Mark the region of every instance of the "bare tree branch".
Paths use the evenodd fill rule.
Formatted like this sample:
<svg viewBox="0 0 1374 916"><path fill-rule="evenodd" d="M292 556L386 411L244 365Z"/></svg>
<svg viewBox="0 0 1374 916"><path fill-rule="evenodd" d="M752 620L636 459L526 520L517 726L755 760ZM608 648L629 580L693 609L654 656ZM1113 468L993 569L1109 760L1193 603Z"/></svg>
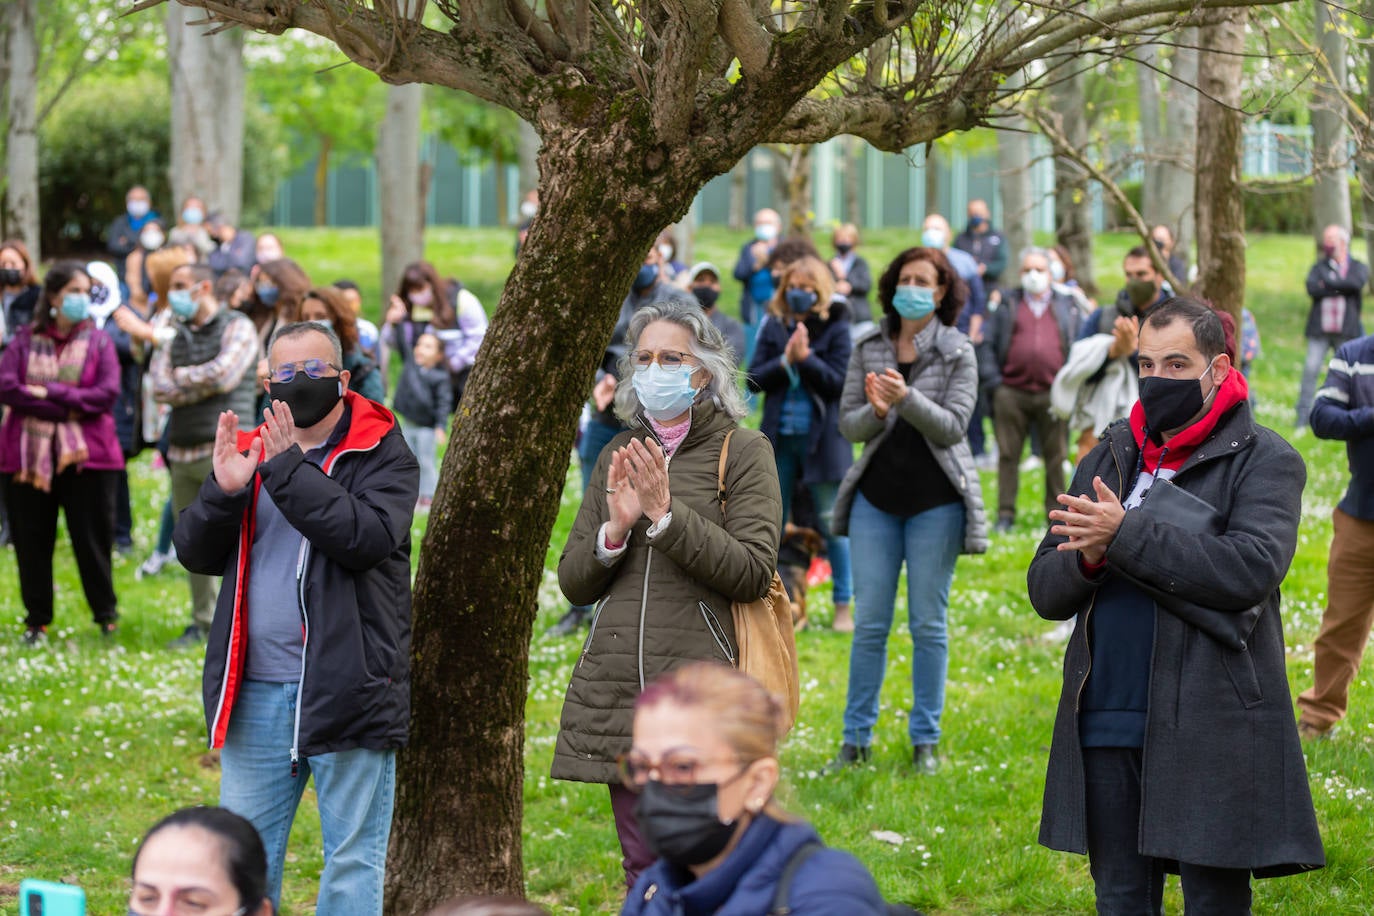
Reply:
<svg viewBox="0 0 1374 916"><path fill-rule="evenodd" d="M748 78L755 78L764 70L769 58L773 39L757 17L750 0L725 0L721 5L718 27L720 36L739 60L741 72Z"/></svg>

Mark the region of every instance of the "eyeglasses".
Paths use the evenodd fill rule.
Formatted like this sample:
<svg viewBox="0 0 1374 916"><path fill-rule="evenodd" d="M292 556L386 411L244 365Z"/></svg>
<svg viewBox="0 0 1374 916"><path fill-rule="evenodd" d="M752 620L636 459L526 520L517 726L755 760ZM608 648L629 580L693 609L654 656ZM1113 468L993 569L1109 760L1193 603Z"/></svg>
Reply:
<svg viewBox="0 0 1374 916"><path fill-rule="evenodd" d="M301 362L284 364L273 371L270 377L271 381L284 384L292 381L298 372L302 372L311 379L319 379L330 377L329 369L336 373L340 371L340 367L321 359L313 358Z"/></svg>
<svg viewBox="0 0 1374 916"><path fill-rule="evenodd" d="M670 750L656 763L651 762L647 755L633 750L616 758L620 775L625 786L633 791L638 791L652 778L656 776L657 780L665 785L685 786L697 784L697 769L715 763L740 763L739 759L731 757L702 760L686 751L674 751Z"/></svg>
<svg viewBox="0 0 1374 916"><path fill-rule="evenodd" d="M171 912L176 916L204 916L214 906L199 899L200 893L196 892L194 896L186 896L179 892L174 892L171 902ZM142 894L142 899L131 899L127 912L129 916L142 916L149 914L163 912L163 901L158 898L156 892ZM244 916L248 910L248 906L240 906L226 916ZM139 893L135 892L135 898L140 897Z"/></svg>
<svg viewBox="0 0 1374 916"><path fill-rule="evenodd" d="M630 361L635 371L644 371L656 361L664 370L672 372L680 371L695 364L696 360L691 354L673 350L664 350L656 352L641 349L630 352Z"/></svg>

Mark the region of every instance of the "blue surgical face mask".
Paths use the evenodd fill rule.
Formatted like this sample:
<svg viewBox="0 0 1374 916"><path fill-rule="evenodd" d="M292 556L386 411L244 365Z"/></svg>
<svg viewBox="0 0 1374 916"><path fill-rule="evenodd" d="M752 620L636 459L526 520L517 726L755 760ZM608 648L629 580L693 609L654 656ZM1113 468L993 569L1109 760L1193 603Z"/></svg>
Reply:
<svg viewBox="0 0 1374 916"><path fill-rule="evenodd" d="M263 304L270 307L275 305L278 301L280 293L279 287L271 286L257 286L256 292L259 299Z"/></svg>
<svg viewBox="0 0 1374 916"><path fill-rule="evenodd" d="M168 303L174 315L183 321L191 318L197 313L197 306L189 289L175 289L168 292Z"/></svg>
<svg viewBox="0 0 1374 916"><path fill-rule="evenodd" d="M203 222L204 218L204 212L198 207L191 206L184 209L181 214L183 222L193 225L197 225Z"/></svg>
<svg viewBox="0 0 1374 916"><path fill-rule="evenodd" d="M817 302L818 296L814 291L796 288L785 291L785 300L792 312L799 315L809 312Z"/></svg>
<svg viewBox="0 0 1374 916"><path fill-rule="evenodd" d="M66 293L63 298L61 306L61 313L70 321L75 323L85 320L89 315L91 303L90 295L83 293Z"/></svg>
<svg viewBox="0 0 1374 916"><path fill-rule="evenodd" d="M134 199L127 202L126 208L129 215L136 220L141 219L149 213L150 207L148 200Z"/></svg>
<svg viewBox="0 0 1374 916"><path fill-rule="evenodd" d="M923 230L921 238L923 248L924 247L944 250L947 239L944 230L937 227L930 227Z"/></svg>
<svg viewBox="0 0 1374 916"><path fill-rule="evenodd" d="M911 285L901 285L896 288L893 298L893 306L901 318L912 320L917 320L925 318L933 312L936 306L933 289Z"/></svg>
<svg viewBox="0 0 1374 916"><path fill-rule="evenodd" d="M643 264L639 270L631 286L635 292L640 292L654 285L659 276L659 267L655 264Z"/></svg>
<svg viewBox="0 0 1374 916"><path fill-rule="evenodd" d="M312 319L311 323L325 329L333 330L333 321L330 319Z"/></svg>
<svg viewBox="0 0 1374 916"><path fill-rule="evenodd" d="M676 371L666 370L655 362L645 369L634 371L632 378L633 389L646 414L655 420L664 421L674 419L690 409L700 389L691 387L691 378L694 370L688 366Z"/></svg>
<svg viewBox="0 0 1374 916"><path fill-rule="evenodd" d="M778 234L778 226L770 222L763 223L756 224L755 229L755 235L757 239L766 242L774 240Z"/></svg>

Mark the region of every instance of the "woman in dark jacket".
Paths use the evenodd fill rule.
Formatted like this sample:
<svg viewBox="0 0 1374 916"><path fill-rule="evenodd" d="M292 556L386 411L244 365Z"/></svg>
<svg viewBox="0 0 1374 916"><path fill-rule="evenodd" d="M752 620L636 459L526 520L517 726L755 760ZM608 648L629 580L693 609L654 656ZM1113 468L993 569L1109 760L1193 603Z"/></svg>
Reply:
<svg viewBox="0 0 1374 916"><path fill-rule="evenodd" d="M635 797L619 784L615 760L631 746L632 700L652 679L689 661L707 659L733 664L738 654L730 603L754 601L766 594L775 570L781 523L777 475L770 446L762 434L737 427L746 412L731 354L720 332L695 303L661 301L641 308L631 319L615 397L616 414L632 427L613 438L602 451L558 566L559 583L573 605L596 605L589 634L566 694L552 769L553 778L608 784L629 886L653 860L633 817ZM722 516L718 465L727 434L731 436L723 480L730 514Z"/></svg>
<svg viewBox="0 0 1374 916"><path fill-rule="evenodd" d="M7 240L0 244L0 350L7 346L20 327L30 322L39 297L40 291L27 248L21 240ZM0 486L0 547L10 543L10 533L3 492L4 488Z"/></svg>
<svg viewBox="0 0 1374 916"><path fill-rule="evenodd" d="M823 846L814 828L782 811L772 797L779 780L777 748L782 712L776 700L753 679L727 666L701 662L680 667L649 686L635 702L634 747L620 760L624 785L636 794L640 827L659 860L642 875L626 898L621 916L676 916L680 914L730 914L748 916L776 912L878 916L889 911L874 881L862 864L849 853ZM783 909L774 910L781 896Z"/></svg>
<svg viewBox="0 0 1374 916"><path fill-rule="evenodd" d="M783 502L783 522L789 521L796 484L807 486L819 517L831 565L835 629L846 632L854 629L850 608L852 591L849 539L833 534L832 512L839 484L853 462L852 447L838 432L839 402L852 347L848 307L842 296L832 300L833 282L829 269L817 258L806 256L789 264L783 271L766 319L760 325L748 377L750 390L765 392L761 429L773 444Z"/></svg>
<svg viewBox="0 0 1374 916"><path fill-rule="evenodd" d="M120 391L119 361L113 343L89 318L91 281L82 263L64 260L49 269L33 324L22 327L0 358L0 403L9 407L0 430L0 468L10 512L25 521L12 532L26 617L25 642L41 643L53 618L52 561L59 507L65 517L85 595L96 623L107 636L114 634L118 612L111 571L117 472L125 467L112 410Z"/></svg>
<svg viewBox="0 0 1374 916"><path fill-rule="evenodd" d="M908 628L913 641L912 676L913 703L906 724L918 773L935 770L948 660L947 618L949 591L958 554L986 550L986 525L980 488L966 433L978 386L976 359L968 338L954 327L968 290L940 250L914 247L897 256L879 280L879 296L885 319L856 341L842 396L840 429L849 440L864 443L863 453L841 485L835 508L836 530L849 535L854 543L856 626L851 654L843 743L834 768L866 760L878 711L899 575L905 563L907 576Z"/></svg>
<svg viewBox="0 0 1374 916"><path fill-rule="evenodd" d="M386 394L381 369L362 353L359 343L356 316L335 287L317 287L310 290L301 303L299 315L301 321L314 321L328 326L337 334L343 350L343 369L350 372L349 389L380 403Z"/></svg>

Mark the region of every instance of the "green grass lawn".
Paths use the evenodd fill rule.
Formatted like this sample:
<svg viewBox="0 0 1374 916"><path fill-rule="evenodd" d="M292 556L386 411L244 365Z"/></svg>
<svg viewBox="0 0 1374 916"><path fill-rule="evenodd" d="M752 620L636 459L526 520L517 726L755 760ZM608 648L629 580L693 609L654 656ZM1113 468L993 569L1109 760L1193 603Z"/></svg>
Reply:
<svg viewBox="0 0 1374 916"><path fill-rule="evenodd" d="M886 894L937 914L1091 913L1093 895L1085 858L1046 851L1035 843L1045 762L1060 682L1062 647L1042 639L1049 628L1025 601L1024 570L1041 533L1027 522L981 557L961 557L951 597L949 678L943 742L946 764L934 777L911 776L904 717L910 694L910 643L900 622L892 640L873 766L834 777L818 774L838 746L847 672L848 639L817 626L799 636L804 691L800 721L783 750L784 804L815 823L830 843L853 851L871 868ZM48 648L26 651L18 641L22 618L14 561L0 556L0 910L9 911L22 876L72 880L87 887L92 913L123 912L129 857L144 828L175 807L217 799L218 770L204 749L197 656L162 649L190 618L185 579L173 570L139 582L133 572L152 544L168 478L144 456L132 465L138 555L115 562L123 619L117 646L105 646L90 621L67 544L58 542L56 628ZM544 636L565 606L551 569L577 508L577 471L572 466L553 535L531 657L524 837L528 893L556 913L607 913L619 908L620 859L604 787L552 781L547 777L562 698L581 640ZM1363 675L1352 690L1352 714L1331 739L1308 748L1309 772L1330 865L1310 875L1256 883L1256 913L1359 914L1374 912L1374 856L1370 788L1374 783L1374 692ZM1251 375L1262 422L1291 437L1307 302L1301 285L1313 253L1309 237L1251 237L1248 300L1264 334L1264 354ZM1293 441L1309 463L1300 546L1283 590L1293 695L1311 681L1311 643L1323 609L1330 514L1347 480L1343 447L1302 434ZM380 312L377 245L371 231L283 231L286 248L321 283L349 276L361 283L374 316ZM492 310L512 260L510 232L437 228L429 231L428 252L444 274L458 275ZM309 913L322 862L313 799L307 798L292 837L283 911ZM697 253L729 272L743 235L709 228L699 236ZM869 232L862 250L878 271L913 235L893 230ZM1103 287L1113 289L1128 236L1101 238L1096 265ZM1044 475L1023 474L1020 518L1036 516ZM813 620L829 620L829 594L812 591ZM1181 898L1173 881L1166 906L1181 912ZM900 845L874 838L875 830L900 834ZM737 286L728 282L723 307L733 308ZM985 496L993 502L996 483L984 474Z"/></svg>

